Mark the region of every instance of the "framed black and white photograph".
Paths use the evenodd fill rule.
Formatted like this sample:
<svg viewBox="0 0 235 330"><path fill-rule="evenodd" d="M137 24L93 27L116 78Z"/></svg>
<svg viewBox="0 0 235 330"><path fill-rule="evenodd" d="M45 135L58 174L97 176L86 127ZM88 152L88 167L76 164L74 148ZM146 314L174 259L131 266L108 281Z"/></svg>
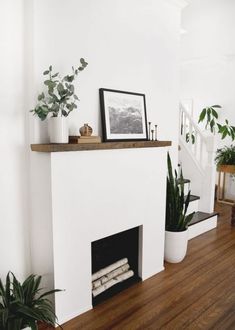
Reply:
<svg viewBox="0 0 235 330"><path fill-rule="evenodd" d="M146 103L144 94L122 91L100 88L100 98L101 112L103 135L103 141L109 141L146 140L148 139L147 132Z"/></svg>

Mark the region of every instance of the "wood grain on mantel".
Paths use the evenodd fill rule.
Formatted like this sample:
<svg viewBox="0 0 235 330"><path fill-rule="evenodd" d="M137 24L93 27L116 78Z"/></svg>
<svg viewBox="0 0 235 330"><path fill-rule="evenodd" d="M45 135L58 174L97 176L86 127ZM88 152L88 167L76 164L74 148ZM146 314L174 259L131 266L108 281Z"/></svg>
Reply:
<svg viewBox="0 0 235 330"><path fill-rule="evenodd" d="M32 151L41 152L55 152L76 151L99 150L117 149L136 148L145 148L164 147L171 146L171 141L129 141L121 142L120 141L116 142L92 143L88 144L31 144L31 149Z"/></svg>

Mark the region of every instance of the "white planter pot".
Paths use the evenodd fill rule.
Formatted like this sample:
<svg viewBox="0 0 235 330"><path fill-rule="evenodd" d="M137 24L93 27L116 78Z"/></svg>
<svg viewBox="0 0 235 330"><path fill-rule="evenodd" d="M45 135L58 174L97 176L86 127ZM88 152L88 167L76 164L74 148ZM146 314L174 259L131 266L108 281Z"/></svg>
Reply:
<svg viewBox="0 0 235 330"><path fill-rule="evenodd" d="M49 120L49 131L50 143L68 143L68 127L67 118L65 117L60 116L58 117L51 117Z"/></svg>
<svg viewBox="0 0 235 330"><path fill-rule="evenodd" d="M165 261L172 263L177 263L182 261L186 255L187 251L188 239L188 228L187 230L180 232L175 232L165 231L165 244L164 257Z"/></svg>

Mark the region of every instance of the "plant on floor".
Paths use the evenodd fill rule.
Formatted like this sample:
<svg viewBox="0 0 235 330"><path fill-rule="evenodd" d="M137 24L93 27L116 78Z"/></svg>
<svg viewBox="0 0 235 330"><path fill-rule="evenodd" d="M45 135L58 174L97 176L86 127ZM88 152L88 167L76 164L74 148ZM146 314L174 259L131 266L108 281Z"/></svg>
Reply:
<svg viewBox="0 0 235 330"><path fill-rule="evenodd" d="M218 149L217 149L215 161L217 166L224 165L235 165L235 145L231 145L230 147L226 146L222 148Z"/></svg>
<svg viewBox="0 0 235 330"><path fill-rule="evenodd" d="M220 105L212 105L214 106L207 107L202 110L199 116L199 118L198 123L202 122L206 122L205 127L205 129L210 129L210 130L213 134L217 133L221 135L221 139L223 139L228 136L234 141L235 139L235 127L229 124L228 120L226 119L224 124L219 123L218 119L219 117L218 113L215 109L222 108Z"/></svg>
<svg viewBox="0 0 235 330"><path fill-rule="evenodd" d="M39 102L34 109L30 110L33 114L38 116L41 120L45 120L50 113L54 117L62 116L67 117L70 113L72 111L77 108L76 102L79 100L75 93L75 89L73 83L77 77L79 73L85 69L88 64L82 57L80 60L80 66L77 68L72 67L72 74L66 75L61 79L59 73L53 73L51 64L48 70L44 71L43 75L47 76L47 78L44 82L45 87L46 85L47 90L45 93L43 92L38 95L38 100Z"/></svg>
<svg viewBox="0 0 235 330"><path fill-rule="evenodd" d="M41 284L41 276L32 275L28 276L22 284L18 281L13 273L9 272L6 277L5 286L0 278L0 330L20 330L30 326L32 330L38 329L37 325L37 321L44 322L50 325L54 325L56 322L56 317L51 302L46 297L49 295L62 290L52 290L47 292L41 293L40 282Z"/></svg>
<svg viewBox="0 0 235 330"><path fill-rule="evenodd" d="M190 198L190 190L185 199L184 190L184 180L182 170L179 179L176 170L174 176L173 173L171 159L168 152L167 159L168 168L167 185L167 189L166 212L166 227L165 225L167 231L178 232L185 231L188 227L188 225L193 218L194 212L188 215L186 215L189 204Z"/></svg>

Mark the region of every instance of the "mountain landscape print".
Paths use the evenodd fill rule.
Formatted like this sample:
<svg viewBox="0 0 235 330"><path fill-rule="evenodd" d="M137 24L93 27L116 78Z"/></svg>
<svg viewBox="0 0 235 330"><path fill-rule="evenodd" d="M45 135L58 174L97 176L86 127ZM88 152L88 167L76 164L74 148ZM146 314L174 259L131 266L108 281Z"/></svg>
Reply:
<svg viewBox="0 0 235 330"><path fill-rule="evenodd" d="M140 111L142 110L132 106L120 107L111 107L111 105L108 109L109 113L110 126L110 130L111 134L139 134L143 133L142 112Z"/></svg>

